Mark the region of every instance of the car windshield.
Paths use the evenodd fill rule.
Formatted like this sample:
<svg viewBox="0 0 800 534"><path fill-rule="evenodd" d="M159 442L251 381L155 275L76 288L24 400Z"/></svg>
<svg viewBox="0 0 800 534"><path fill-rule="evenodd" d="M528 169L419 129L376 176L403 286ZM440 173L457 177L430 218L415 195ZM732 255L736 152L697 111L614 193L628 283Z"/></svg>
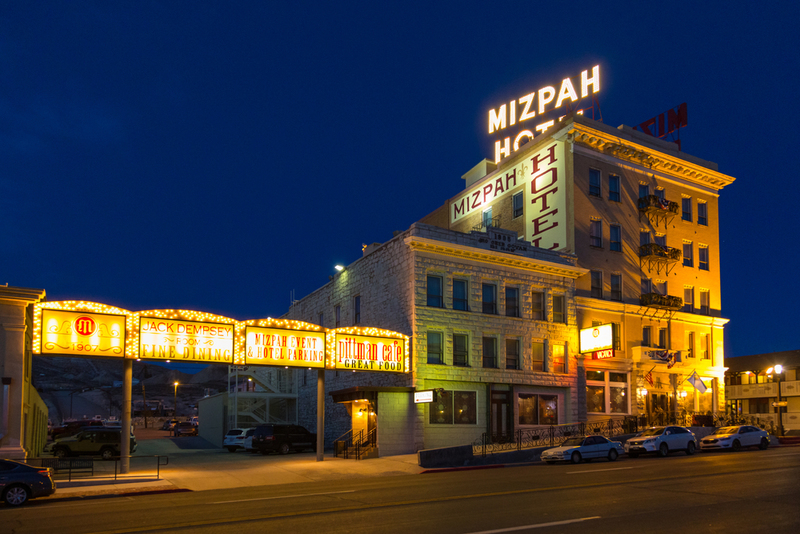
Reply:
<svg viewBox="0 0 800 534"><path fill-rule="evenodd" d="M716 435L729 435L737 433L739 429L739 427L723 427L718 429L713 433Z"/></svg>
<svg viewBox="0 0 800 534"><path fill-rule="evenodd" d="M568 447L570 447L581 446L583 442L584 438L580 437L575 437L577 438L570 438L563 442L561 446Z"/></svg>
<svg viewBox="0 0 800 534"><path fill-rule="evenodd" d="M236 429L238 430L231 430L225 435L230 436L236 436L241 434L242 432L243 431Z"/></svg>
<svg viewBox="0 0 800 534"><path fill-rule="evenodd" d="M665 428L663 427L658 427L654 428L651 428L646 430L639 435L641 436L656 436L660 435L664 432Z"/></svg>

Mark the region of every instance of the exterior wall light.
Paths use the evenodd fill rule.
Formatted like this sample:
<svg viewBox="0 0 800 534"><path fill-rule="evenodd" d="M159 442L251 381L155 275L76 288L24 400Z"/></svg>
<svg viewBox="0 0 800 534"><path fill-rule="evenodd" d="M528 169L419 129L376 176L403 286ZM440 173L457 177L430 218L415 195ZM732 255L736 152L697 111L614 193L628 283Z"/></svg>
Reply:
<svg viewBox="0 0 800 534"><path fill-rule="evenodd" d="M344 270L346 268L338 263L334 268L338 271L340 272Z"/></svg>

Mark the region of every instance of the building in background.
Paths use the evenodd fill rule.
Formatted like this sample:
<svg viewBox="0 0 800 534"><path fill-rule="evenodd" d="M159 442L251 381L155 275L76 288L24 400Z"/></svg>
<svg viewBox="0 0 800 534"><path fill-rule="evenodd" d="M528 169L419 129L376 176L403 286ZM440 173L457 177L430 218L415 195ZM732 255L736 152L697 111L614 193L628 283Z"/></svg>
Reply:
<svg viewBox="0 0 800 534"><path fill-rule="evenodd" d="M726 362L728 369L725 376L726 390L726 405L729 412L747 423L760 426L780 435L800 435L800 350L794 350L729 358Z"/></svg>

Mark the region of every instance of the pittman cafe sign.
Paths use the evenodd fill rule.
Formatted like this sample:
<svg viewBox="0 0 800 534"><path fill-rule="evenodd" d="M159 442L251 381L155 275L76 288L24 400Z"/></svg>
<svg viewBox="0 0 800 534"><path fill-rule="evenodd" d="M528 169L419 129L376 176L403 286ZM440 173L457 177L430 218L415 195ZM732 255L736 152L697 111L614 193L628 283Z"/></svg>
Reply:
<svg viewBox="0 0 800 534"><path fill-rule="evenodd" d="M579 352L583 354L591 354L591 359L605 359L614 357L615 355L613 348L614 344L614 328L613 324L605 324L579 330Z"/></svg>
<svg viewBox="0 0 800 534"><path fill-rule="evenodd" d="M240 321L199 311L179 310L155 310L134 312L94 302L76 301L38 303L35 307L33 353L57 356L76 356L157 361L172 361L235 365L273 366L379 372L406 373L410 371L409 337L399 333L373 328L343 328L330 330L302 321L270 319Z"/></svg>

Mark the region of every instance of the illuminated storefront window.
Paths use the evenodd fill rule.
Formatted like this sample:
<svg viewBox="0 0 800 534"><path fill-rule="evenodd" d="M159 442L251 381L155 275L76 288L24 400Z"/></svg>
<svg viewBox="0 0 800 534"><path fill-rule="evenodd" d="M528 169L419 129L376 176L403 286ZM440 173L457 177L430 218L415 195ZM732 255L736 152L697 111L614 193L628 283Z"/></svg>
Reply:
<svg viewBox="0 0 800 534"><path fill-rule="evenodd" d="M587 412L592 413L625 414L629 413L628 374L624 373L609 371L586 369L587 395Z"/></svg>
<svg viewBox="0 0 800 534"><path fill-rule="evenodd" d="M429 423L439 425L443 424L447 425L462 424L477 424L477 393L474 391L445 391L441 390L436 392L436 398L433 403L429 403Z"/></svg>
<svg viewBox="0 0 800 534"><path fill-rule="evenodd" d="M527 393L520 393L518 396L518 419L519 425L551 425L558 424L558 396L554 395Z"/></svg>

